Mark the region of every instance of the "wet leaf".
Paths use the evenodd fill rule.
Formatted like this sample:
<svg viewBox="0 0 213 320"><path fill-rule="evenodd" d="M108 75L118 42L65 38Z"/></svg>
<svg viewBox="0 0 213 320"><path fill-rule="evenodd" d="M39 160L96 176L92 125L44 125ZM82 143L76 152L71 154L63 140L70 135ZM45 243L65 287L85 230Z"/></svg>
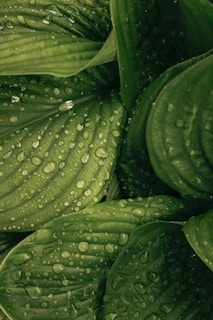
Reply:
<svg viewBox="0 0 213 320"><path fill-rule="evenodd" d="M147 320L156 319L210 319L211 315L211 306L213 301L212 288L213 275L194 253L194 252L188 244L182 232L180 224L165 222L156 222L146 224L135 229L129 238L128 242L122 249L111 269L106 284L106 290L104 298L104 320L120 319L130 320L135 319Z"/></svg>
<svg viewBox="0 0 213 320"><path fill-rule="evenodd" d="M183 230L188 241L194 250L207 266L213 271L213 209L209 209L205 214L194 217L190 219L184 224L183 229Z"/></svg>

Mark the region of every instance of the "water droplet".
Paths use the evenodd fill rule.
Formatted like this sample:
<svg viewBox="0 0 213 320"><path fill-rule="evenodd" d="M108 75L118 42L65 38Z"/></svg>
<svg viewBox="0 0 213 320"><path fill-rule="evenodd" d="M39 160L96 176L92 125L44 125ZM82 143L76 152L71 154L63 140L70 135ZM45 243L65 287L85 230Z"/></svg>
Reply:
<svg viewBox="0 0 213 320"><path fill-rule="evenodd" d="M18 96L14 95L11 97L11 102L13 103L17 103L21 100L20 99Z"/></svg>
<svg viewBox="0 0 213 320"><path fill-rule="evenodd" d="M84 124L77 124L77 128L76 126L77 130L78 131L80 131L78 132L82 131L84 126L82 125Z"/></svg>
<svg viewBox="0 0 213 320"><path fill-rule="evenodd" d="M91 189L87 189L86 191L85 189L84 195L86 196L90 196L92 194L92 190Z"/></svg>
<svg viewBox="0 0 213 320"><path fill-rule="evenodd" d="M65 268L63 264L59 263L55 263L57 264L54 264L52 268L53 268L53 272L58 273L59 273L63 272L64 268Z"/></svg>
<svg viewBox="0 0 213 320"><path fill-rule="evenodd" d="M58 110L59 108L59 111L63 112L71 109L74 107L74 104L72 100L68 100L64 102L59 106Z"/></svg>
<svg viewBox="0 0 213 320"><path fill-rule="evenodd" d="M127 243L129 236L128 234L123 233L119 235L118 243L121 245L123 245Z"/></svg>
<svg viewBox="0 0 213 320"><path fill-rule="evenodd" d="M72 304L71 303L70 310L70 319L71 319L75 320L78 316L78 311L74 305Z"/></svg>
<svg viewBox="0 0 213 320"><path fill-rule="evenodd" d="M119 138L120 134L119 130L113 130L112 133L113 136L117 138L118 136Z"/></svg>
<svg viewBox="0 0 213 320"><path fill-rule="evenodd" d="M75 146L75 142L71 141L73 142L70 142L69 147L71 149L73 149Z"/></svg>
<svg viewBox="0 0 213 320"><path fill-rule="evenodd" d="M51 161L53 162L49 162L43 169L43 172L46 173L50 173L54 171L56 167L56 166L55 162Z"/></svg>
<svg viewBox="0 0 213 320"><path fill-rule="evenodd" d="M83 189L85 182L84 184L84 180L79 180L78 182L77 180L76 187L81 189L82 187Z"/></svg>
<svg viewBox="0 0 213 320"><path fill-rule="evenodd" d="M23 264L27 262L32 259L32 253L30 252L20 252L22 253L18 253L12 256L11 259L11 260L13 264L18 266Z"/></svg>
<svg viewBox="0 0 213 320"><path fill-rule="evenodd" d="M109 243L105 245L105 250L106 252L111 254L112 253L113 253L115 249L114 246L115 245L113 245Z"/></svg>
<svg viewBox="0 0 213 320"><path fill-rule="evenodd" d="M90 156L89 153L85 153L81 158L81 162L84 164L86 164L88 161Z"/></svg>
<svg viewBox="0 0 213 320"><path fill-rule="evenodd" d="M148 262L149 258L149 251L146 251L141 255L139 261L140 259L140 262L144 264Z"/></svg>
<svg viewBox="0 0 213 320"><path fill-rule="evenodd" d="M38 147L40 142L39 141L38 139L36 142L35 140L32 144L32 147L35 148L37 148Z"/></svg>
<svg viewBox="0 0 213 320"><path fill-rule="evenodd" d="M160 315L156 313L152 313L143 320L161 320L163 319L159 316Z"/></svg>
<svg viewBox="0 0 213 320"><path fill-rule="evenodd" d="M156 283L160 281L160 277L157 273L153 272L151 272L148 274L148 278L151 282Z"/></svg>
<svg viewBox="0 0 213 320"><path fill-rule="evenodd" d="M25 288L26 293L30 296L30 298L34 299L38 299L42 294L42 292L41 288L40 288L37 286L29 286Z"/></svg>
<svg viewBox="0 0 213 320"><path fill-rule="evenodd" d="M40 158L36 156L32 157L31 160L32 164L36 165L36 166L40 165L42 161L41 158Z"/></svg>
<svg viewBox="0 0 213 320"><path fill-rule="evenodd" d="M14 27L12 22L11 21L7 21L5 24L8 29L13 29Z"/></svg>
<svg viewBox="0 0 213 320"><path fill-rule="evenodd" d="M86 242L80 242L78 246L79 251L82 252L86 252L88 250L89 246L90 245Z"/></svg>
<svg viewBox="0 0 213 320"><path fill-rule="evenodd" d="M102 147L101 147L97 149L95 154L96 154L97 157L103 158L107 158L108 156L108 152Z"/></svg>
<svg viewBox="0 0 213 320"><path fill-rule="evenodd" d="M166 314L167 314L172 311L172 307L171 306L167 304L163 304L160 308L160 310Z"/></svg>
<svg viewBox="0 0 213 320"><path fill-rule="evenodd" d="M16 116L11 116L9 119L10 122L13 123L17 122L18 121L18 117Z"/></svg>
<svg viewBox="0 0 213 320"><path fill-rule="evenodd" d="M45 24L49 25L51 22L51 17L52 16L48 15L47 16L43 18L42 22Z"/></svg>
<svg viewBox="0 0 213 320"><path fill-rule="evenodd" d="M20 162L24 161L25 157L25 156L24 152L20 152L17 156L17 160Z"/></svg>
<svg viewBox="0 0 213 320"><path fill-rule="evenodd" d="M168 106L167 110L169 111L167 112L172 112L174 109L174 105L171 103L169 103Z"/></svg>
<svg viewBox="0 0 213 320"><path fill-rule="evenodd" d="M144 294L147 292L147 289L143 284L139 283L135 283L134 286L135 291L138 293L143 295Z"/></svg>
<svg viewBox="0 0 213 320"><path fill-rule="evenodd" d="M13 270L10 275L11 275L11 278L16 281L20 280L22 276L22 274L21 270Z"/></svg>
<svg viewBox="0 0 213 320"><path fill-rule="evenodd" d="M62 257L65 258L69 258L70 256L70 252L68 251L63 251L61 254Z"/></svg>

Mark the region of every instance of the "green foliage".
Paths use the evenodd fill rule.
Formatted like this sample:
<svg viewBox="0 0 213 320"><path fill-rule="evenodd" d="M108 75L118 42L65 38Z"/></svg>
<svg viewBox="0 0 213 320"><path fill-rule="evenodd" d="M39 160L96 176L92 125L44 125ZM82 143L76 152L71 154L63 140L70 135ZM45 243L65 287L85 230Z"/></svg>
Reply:
<svg viewBox="0 0 213 320"><path fill-rule="evenodd" d="M213 66L212 25L213 5L209 0L172 1L120 0L6 0L0 2L0 253L0 319L5 320L116 320L122 319L161 320L212 319L213 285L212 271L213 207L213 115L212 72Z"/></svg>

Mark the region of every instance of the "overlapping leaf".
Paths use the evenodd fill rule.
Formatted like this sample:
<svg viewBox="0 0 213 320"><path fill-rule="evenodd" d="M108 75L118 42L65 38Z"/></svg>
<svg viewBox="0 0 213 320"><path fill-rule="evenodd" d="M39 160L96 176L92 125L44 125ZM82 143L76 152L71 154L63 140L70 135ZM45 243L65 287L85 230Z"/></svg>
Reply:
<svg viewBox="0 0 213 320"><path fill-rule="evenodd" d="M101 313L105 282L109 268L118 255L122 247L127 243L130 233L140 224L161 219L183 219L188 213L191 206L182 200L166 196L158 196L137 199L106 201L80 211L56 219L48 223L26 238L11 251L4 260L0 268L0 299L3 310L13 319L17 320L25 318L42 320L47 318L51 320L60 319L103 319Z"/></svg>
<svg viewBox="0 0 213 320"><path fill-rule="evenodd" d="M213 271L213 210L211 209L205 214L194 217L189 220L184 224L183 229L187 239L190 244L194 250L197 254L209 268Z"/></svg>
<svg viewBox="0 0 213 320"><path fill-rule="evenodd" d="M106 284L106 292L104 298L104 320L121 319L129 320L136 319L146 320L151 319L210 319L212 314L211 307L213 301L212 288L213 275L194 253L188 244L181 230L181 225L167 222L155 222L138 227L131 235L128 242L123 248L111 269Z"/></svg>
<svg viewBox="0 0 213 320"><path fill-rule="evenodd" d="M196 62L171 80L160 92L154 102L151 110L149 114L146 126L146 138L148 151L151 162L156 174L167 184L185 196L212 200L213 194L213 187L212 182L213 176L212 165L213 161L212 154L212 127L213 123L212 119L212 82L213 80L212 75L213 57L211 50L208 55L203 55L201 60Z"/></svg>

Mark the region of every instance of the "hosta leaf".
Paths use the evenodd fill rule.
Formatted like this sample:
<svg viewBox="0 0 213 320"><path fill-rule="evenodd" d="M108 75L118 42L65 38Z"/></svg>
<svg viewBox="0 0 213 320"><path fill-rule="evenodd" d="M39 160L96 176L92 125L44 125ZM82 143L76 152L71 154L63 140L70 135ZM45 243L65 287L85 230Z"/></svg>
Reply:
<svg viewBox="0 0 213 320"><path fill-rule="evenodd" d="M213 160L212 156L213 140L213 112L212 105L213 101L212 88L213 75L212 71L213 63L213 52L211 49L208 54L201 55L202 59L198 60L171 79L162 89L154 101L151 108L146 125L146 138L148 154L156 175L171 187L186 197L198 198L212 201L213 197Z"/></svg>
<svg viewBox="0 0 213 320"><path fill-rule="evenodd" d="M96 96L108 94L112 87L117 85L117 66L113 63L106 65L88 69L72 77L62 78L64 77L55 77L43 75L15 76L4 76L0 77L0 122L1 120L0 133L1 138L7 133L21 128L26 125L37 122L54 114L58 113L58 108L66 108L67 103L63 104L64 101L69 101L73 100L77 105Z"/></svg>
<svg viewBox="0 0 213 320"><path fill-rule="evenodd" d="M35 31L42 31L64 33L68 33L75 36L96 40L104 41L111 30L111 22L109 8L109 0L91 0L87 1L71 0L73 1L65 0L59 0L55 1L47 0L2 0L0 3L0 10L1 14L0 19L0 33L11 33Z"/></svg>
<svg viewBox="0 0 213 320"><path fill-rule="evenodd" d="M152 166L147 149L146 138L149 139L149 135L146 137L146 123L150 112L157 97L163 88L174 78L186 69L195 63L203 59L203 55L200 55L177 64L174 66L168 69L153 81L143 90L141 92L135 104L134 109L128 122L125 130L117 168L118 175L121 186L127 197L146 196L153 194L171 194L175 192L159 179L156 175ZM203 140L208 144L209 138L205 137ZM206 53L205 56L208 57L209 53Z"/></svg>
<svg viewBox="0 0 213 320"><path fill-rule="evenodd" d="M85 39L78 37L73 37L68 34L63 34L37 31L39 32L36 32L4 34L0 34L0 75L13 75L36 74L48 74L56 76L71 76L83 70L89 66L93 66L99 64L103 64L115 59L115 50L111 36L108 41L111 45L105 45L99 53L99 51L104 43Z"/></svg>
<svg viewBox="0 0 213 320"><path fill-rule="evenodd" d="M212 315L213 289L213 275L195 254L187 242L181 229L181 225L167 222L153 222L139 227L130 235L128 243L123 247L118 257L111 268L106 284L106 292L104 298L104 314L103 319L107 320L120 319L130 320L135 319L145 320L158 319L210 319Z"/></svg>
<svg viewBox="0 0 213 320"><path fill-rule="evenodd" d="M102 202L91 207L56 219L46 224L40 229L23 240L5 258L0 268L0 299L2 307L13 320L23 320L23 318L43 320L47 318L51 320L80 319L103 319L100 313L102 304L102 299L107 272L123 246L127 243L130 233L138 226L146 222L155 221L159 219L182 219L189 211L190 206L182 200L166 196L158 196L154 197Z"/></svg>
<svg viewBox="0 0 213 320"><path fill-rule="evenodd" d="M142 88L154 78L169 67L173 65L187 56L178 18L178 7L177 2L172 0L162 1L157 0L153 1L124 0L122 1L112 0L110 6L113 26L117 45L118 61L120 73L121 85L121 95L123 102L128 109L132 107L134 102Z"/></svg>
<svg viewBox="0 0 213 320"><path fill-rule="evenodd" d="M213 39L212 35L213 29L213 3L209 0L189 0L191 1L183 0L178 1L178 5L180 9L180 18L182 22L185 36L187 49L190 55L193 56L202 53L213 48Z"/></svg>
<svg viewBox="0 0 213 320"><path fill-rule="evenodd" d="M209 268L213 271L213 211L211 208L207 213L192 218L185 223L183 227L183 230L188 241L192 247L198 255Z"/></svg>
<svg viewBox="0 0 213 320"><path fill-rule="evenodd" d="M1 186L0 195L0 230L33 230L44 223L59 215L73 211L78 211L86 206L91 205L101 200L105 193L110 182L115 167L125 120L125 114L117 93L103 97L94 96L84 97L83 101L72 100L64 101L58 105L58 112L52 116L40 120L5 136L1 139L0 158L1 158L0 181Z"/></svg>

